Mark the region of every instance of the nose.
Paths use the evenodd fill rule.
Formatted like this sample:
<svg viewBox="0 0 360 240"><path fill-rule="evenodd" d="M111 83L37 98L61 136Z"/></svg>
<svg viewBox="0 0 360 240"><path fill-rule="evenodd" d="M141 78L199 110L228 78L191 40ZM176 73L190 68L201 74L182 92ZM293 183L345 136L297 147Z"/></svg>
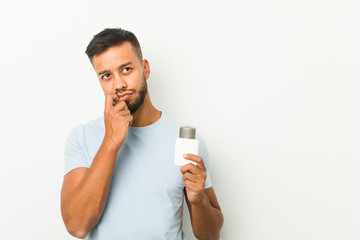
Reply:
<svg viewBox="0 0 360 240"><path fill-rule="evenodd" d="M122 78L119 74L115 74L114 77L113 86L113 90L114 88L116 92L120 91L120 92L124 91L127 87L126 81L125 81L123 77Z"/></svg>

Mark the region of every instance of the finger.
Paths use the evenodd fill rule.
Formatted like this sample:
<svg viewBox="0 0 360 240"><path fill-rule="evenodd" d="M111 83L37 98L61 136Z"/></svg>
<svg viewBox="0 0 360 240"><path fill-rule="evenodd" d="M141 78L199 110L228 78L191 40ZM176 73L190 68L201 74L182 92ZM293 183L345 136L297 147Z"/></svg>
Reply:
<svg viewBox="0 0 360 240"><path fill-rule="evenodd" d="M188 181L186 180L196 183L205 183L205 180L203 179L202 178L200 175L196 175L189 172L185 172L187 173L184 173L182 178L183 180L184 181Z"/></svg>
<svg viewBox="0 0 360 240"><path fill-rule="evenodd" d="M182 174L185 174L187 172L191 172L191 173L199 175L201 172L205 172L205 169L203 169L191 163L189 163L185 165L180 168L180 172L181 170Z"/></svg>
<svg viewBox="0 0 360 240"><path fill-rule="evenodd" d="M120 107L120 110L115 110L117 109L113 110L118 112L116 113L120 115L120 116L124 116L131 115L131 114L130 110L125 107L126 108L122 109Z"/></svg>
<svg viewBox="0 0 360 240"><path fill-rule="evenodd" d="M113 102L112 105L113 107L117 105L118 104L120 100L119 96L115 93L112 93Z"/></svg>
<svg viewBox="0 0 360 240"><path fill-rule="evenodd" d="M204 188L205 187L200 184L196 183L195 183L191 181L187 180L188 181L184 181L184 185L187 189L197 192L201 192Z"/></svg>
<svg viewBox="0 0 360 240"><path fill-rule="evenodd" d="M106 94L105 101L105 110L110 111L116 104L119 100L119 98L115 93L111 93L107 95Z"/></svg>
<svg viewBox="0 0 360 240"><path fill-rule="evenodd" d="M189 166L188 165L190 164L186 164L180 167L180 169L181 173L184 174L185 174L185 172L189 171Z"/></svg>
<svg viewBox="0 0 360 240"><path fill-rule="evenodd" d="M109 112L112 108L112 104L113 102L112 97L109 93L109 95L106 95L105 100L105 112Z"/></svg>
<svg viewBox="0 0 360 240"><path fill-rule="evenodd" d="M114 105L114 111L119 111L128 110L126 102L122 101L120 103L119 101L116 105L115 107Z"/></svg>
<svg viewBox="0 0 360 240"><path fill-rule="evenodd" d="M113 96L112 97L113 102L112 100L112 106L114 107L119 101L120 100L115 90L112 90L109 95Z"/></svg>
<svg viewBox="0 0 360 240"><path fill-rule="evenodd" d="M186 153L188 154L184 154L183 157L186 159L196 162L198 167L206 169L205 168L205 166L203 160L200 156L194 154Z"/></svg>
<svg viewBox="0 0 360 240"><path fill-rule="evenodd" d="M133 121L133 116L131 114L129 118L130 119L129 122L129 126L131 126ZM129 112L130 112L130 111L129 110Z"/></svg>
<svg viewBox="0 0 360 240"><path fill-rule="evenodd" d="M183 180L190 180L195 182L199 182L204 185L207 177L207 172L202 169L198 168L196 169L191 169L195 172L188 171L183 173Z"/></svg>
<svg viewBox="0 0 360 240"><path fill-rule="evenodd" d="M126 116L126 118L129 123L133 121L133 116L129 114L130 115Z"/></svg>

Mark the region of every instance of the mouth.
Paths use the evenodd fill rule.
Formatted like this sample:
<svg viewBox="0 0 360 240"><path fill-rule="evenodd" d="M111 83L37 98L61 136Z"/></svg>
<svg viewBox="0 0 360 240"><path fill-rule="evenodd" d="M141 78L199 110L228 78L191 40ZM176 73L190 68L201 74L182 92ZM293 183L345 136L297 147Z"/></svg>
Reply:
<svg viewBox="0 0 360 240"><path fill-rule="evenodd" d="M119 96L119 101L125 101L129 99L133 93L131 92L127 92L123 93L117 95Z"/></svg>

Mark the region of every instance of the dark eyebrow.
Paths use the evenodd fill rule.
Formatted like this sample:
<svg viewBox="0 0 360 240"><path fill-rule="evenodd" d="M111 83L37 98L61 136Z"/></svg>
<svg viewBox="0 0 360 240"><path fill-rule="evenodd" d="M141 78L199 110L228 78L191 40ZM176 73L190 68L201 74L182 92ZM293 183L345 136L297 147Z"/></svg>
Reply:
<svg viewBox="0 0 360 240"><path fill-rule="evenodd" d="M100 75L110 72L108 70L104 70L104 71L98 73L98 75Z"/></svg>
<svg viewBox="0 0 360 240"><path fill-rule="evenodd" d="M117 68L119 70L125 67L126 66L131 64L131 62L127 62L121 65ZM98 75L102 75L103 74L111 72L109 70L105 70L100 72L99 71Z"/></svg>
<svg viewBox="0 0 360 240"><path fill-rule="evenodd" d="M118 67L118 70L120 70L126 66L131 64L131 62L127 62L123 64Z"/></svg>

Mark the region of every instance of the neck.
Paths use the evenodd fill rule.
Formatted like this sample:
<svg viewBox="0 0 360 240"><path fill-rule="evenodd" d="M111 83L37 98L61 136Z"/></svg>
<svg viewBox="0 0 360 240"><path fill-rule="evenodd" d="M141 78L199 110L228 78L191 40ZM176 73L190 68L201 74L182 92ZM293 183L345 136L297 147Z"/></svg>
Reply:
<svg viewBox="0 0 360 240"><path fill-rule="evenodd" d="M133 115L133 120L131 126L134 127L142 127L150 125L156 122L161 116L161 112L156 109L152 104L148 92L146 95L143 103Z"/></svg>

